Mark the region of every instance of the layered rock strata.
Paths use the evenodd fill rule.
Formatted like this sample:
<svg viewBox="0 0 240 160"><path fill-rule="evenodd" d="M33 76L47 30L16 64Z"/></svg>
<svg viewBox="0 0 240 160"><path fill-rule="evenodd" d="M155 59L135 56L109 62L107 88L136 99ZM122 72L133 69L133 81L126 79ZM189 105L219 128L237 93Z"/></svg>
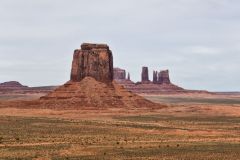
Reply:
<svg viewBox="0 0 240 160"><path fill-rule="evenodd" d="M171 84L171 82L169 76L169 70L163 70L161 71L160 71L158 79L158 83L163 84Z"/></svg>
<svg viewBox="0 0 240 160"><path fill-rule="evenodd" d="M113 81L113 62L112 53L107 45L97 44L83 44L80 50L76 50L74 53L71 76L71 80L65 84L59 87L54 91L47 95L41 98L41 104L47 108L54 108L75 109L87 107L102 108L111 107L118 108L116 107L139 108L137 107L145 108L152 107L161 108L162 106L154 103L139 96L127 90L122 86ZM120 78L124 78L124 76Z"/></svg>
<svg viewBox="0 0 240 160"><path fill-rule="evenodd" d="M123 69L118 68L114 68L114 79L117 80L125 80L126 78L126 71Z"/></svg>
<svg viewBox="0 0 240 160"><path fill-rule="evenodd" d="M93 44L85 43L81 45L81 49L78 49L74 51L71 74L71 81L78 82L79 82L86 77L92 77L98 81L105 83L109 83L112 82L113 78L113 58L112 53L107 44Z"/></svg>

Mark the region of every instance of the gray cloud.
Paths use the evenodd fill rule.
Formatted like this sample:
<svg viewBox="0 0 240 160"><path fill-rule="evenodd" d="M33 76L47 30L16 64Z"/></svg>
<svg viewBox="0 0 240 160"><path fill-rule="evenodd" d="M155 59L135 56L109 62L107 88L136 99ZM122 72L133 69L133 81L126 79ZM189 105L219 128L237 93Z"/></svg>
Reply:
<svg viewBox="0 0 240 160"><path fill-rule="evenodd" d="M44 85L61 84L68 80L70 71L72 54L74 49L79 47L82 42L101 42L108 43L113 51L115 65L126 69L132 73L132 78L136 81L140 79L141 65L148 65L151 70L169 68L171 73L172 80L176 83L186 88L195 89L222 90L240 90L239 82L240 80L240 65L239 61L240 57L240 24L239 20L240 14L240 1L236 0L144 0L133 0L129 1L125 0L118 1L108 0L73 0L69 1L65 0L9 0L0 2L0 81L14 80L18 80L25 84L34 86L39 85Z"/></svg>

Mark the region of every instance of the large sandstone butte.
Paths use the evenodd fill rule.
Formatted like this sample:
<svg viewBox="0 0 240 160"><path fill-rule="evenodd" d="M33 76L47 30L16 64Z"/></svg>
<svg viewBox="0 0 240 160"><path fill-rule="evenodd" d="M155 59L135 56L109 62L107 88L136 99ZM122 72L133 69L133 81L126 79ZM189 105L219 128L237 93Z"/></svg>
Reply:
<svg viewBox="0 0 240 160"><path fill-rule="evenodd" d="M92 77L98 81L106 83L108 83L112 82L113 78L113 58L112 53L107 44L93 44L85 43L81 45L81 49L79 49L75 50L73 58L71 74L71 81L79 82L86 77Z"/></svg>
<svg viewBox="0 0 240 160"><path fill-rule="evenodd" d="M43 107L48 108L73 109L71 108L77 109L87 107L101 108L112 107L125 107L129 108L134 107L149 108L161 108L162 106L154 103L139 96L127 90L122 86L113 81L113 61L112 54L107 45L97 44L82 44L80 50L76 50L74 53L71 76L71 80L62 86L58 87L57 89L46 96L41 97L40 101Z"/></svg>

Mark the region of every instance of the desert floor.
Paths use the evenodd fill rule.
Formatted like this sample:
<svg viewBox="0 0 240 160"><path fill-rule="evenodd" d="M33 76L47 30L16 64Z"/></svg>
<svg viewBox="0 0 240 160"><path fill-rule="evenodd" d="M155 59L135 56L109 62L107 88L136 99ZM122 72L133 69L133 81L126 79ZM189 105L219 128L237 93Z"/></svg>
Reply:
<svg viewBox="0 0 240 160"><path fill-rule="evenodd" d="M67 110L31 109L24 109L4 107L0 108L0 159L33 159L38 160L43 159L58 159L107 160L114 160L127 159L132 160L159 159L172 160L176 159L191 160L235 160L240 159L240 95L219 95L149 95L144 97L154 101L167 104L166 108L155 110L157 109L141 108L136 109L122 108L95 109ZM1 101L25 98L27 97L5 95L0 97ZM26 99L37 98L36 95Z"/></svg>

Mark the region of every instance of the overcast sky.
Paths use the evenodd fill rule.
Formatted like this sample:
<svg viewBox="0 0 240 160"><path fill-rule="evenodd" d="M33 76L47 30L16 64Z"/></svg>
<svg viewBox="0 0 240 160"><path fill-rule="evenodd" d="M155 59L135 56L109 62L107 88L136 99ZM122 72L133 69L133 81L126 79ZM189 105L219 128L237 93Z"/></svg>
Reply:
<svg viewBox="0 0 240 160"><path fill-rule="evenodd" d="M80 44L84 42L107 43L113 52L114 58L114 66L126 69L130 72L133 80L136 81L140 80L141 66L149 66L150 76L152 79L152 70L169 69L172 82L182 87L189 89L204 89L212 91L240 91L240 0L0 0L0 82L16 80L28 86L59 85L69 81L72 57L74 49L80 48Z"/></svg>

